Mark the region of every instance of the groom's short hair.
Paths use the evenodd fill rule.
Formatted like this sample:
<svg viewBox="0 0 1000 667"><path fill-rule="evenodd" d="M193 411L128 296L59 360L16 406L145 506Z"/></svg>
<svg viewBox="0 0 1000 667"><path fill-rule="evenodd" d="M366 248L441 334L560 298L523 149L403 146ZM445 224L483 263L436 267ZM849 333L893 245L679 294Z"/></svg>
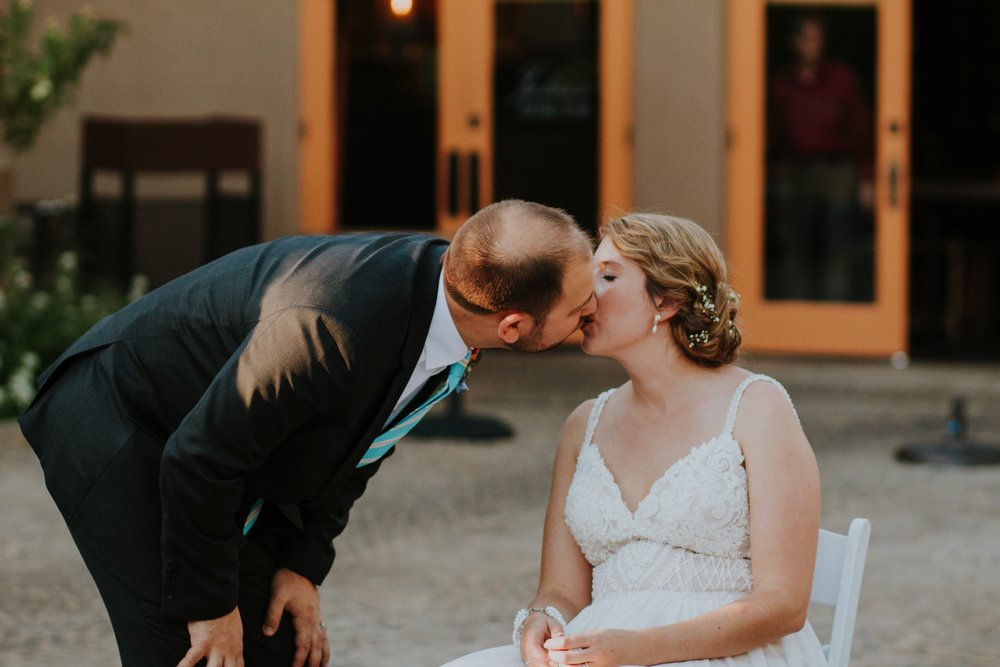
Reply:
<svg viewBox="0 0 1000 667"><path fill-rule="evenodd" d="M445 285L449 295L463 308L476 314L493 314L511 310L525 311L542 327L549 312L562 296L563 282L567 265L575 259L589 261L593 250L592 241L568 213L562 210L522 200L508 199L487 206L470 217L457 232L445 256L444 265Z"/></svg>

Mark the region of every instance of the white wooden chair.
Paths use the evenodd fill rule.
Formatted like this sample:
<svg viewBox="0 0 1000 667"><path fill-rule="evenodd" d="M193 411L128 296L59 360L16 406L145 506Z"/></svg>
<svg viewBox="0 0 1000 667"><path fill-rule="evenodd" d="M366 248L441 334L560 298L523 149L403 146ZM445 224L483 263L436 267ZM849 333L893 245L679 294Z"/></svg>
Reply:
<svg viewBox="0 0 1000 667"><path fill-rule="evenodd" d="M830 667L848 667L862 580L872 526L866 518L856 518L851 522L847 536L820 529L817 554L812 587L811 602L835 607L829 644L823 646Z"/></svg>

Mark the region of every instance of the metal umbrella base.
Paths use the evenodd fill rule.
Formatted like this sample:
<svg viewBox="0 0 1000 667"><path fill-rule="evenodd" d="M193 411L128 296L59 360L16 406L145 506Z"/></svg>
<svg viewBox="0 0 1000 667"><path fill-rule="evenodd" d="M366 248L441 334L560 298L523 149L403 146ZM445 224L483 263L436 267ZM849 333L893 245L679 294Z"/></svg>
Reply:
<svg viewBox="0 0 1000 667"><path fill-rule="evenodd" d="M489 416L471 415L464 412L462 393L456 392L449 397L447 414L426 416L410 431L409 436L421 438L442 438L476 440L489 440L512 437L514 430L501 420Z"/></svg>
<svg viewBox="0 0 1000 667"><path fill-rule="evenodd" d="M895 452L896 460L913 463L933 463L959 465L966 466L1000 464L1000 447L981 445L966 441L954 441L938 443L915 443L905 445Z"/></svg>
<svg viewBox="0 0 1000 667"><path fill-rule="evenodd" d="M1000 447L976 443L965 437L966 428L965 399L956 396L952 401L951 415L946 425L947 438L943 441L928 443L914 443L905 445L895 452L895 456L898 461L916 463L930 463L960 465L966 466L1000 464Z"/></svg>

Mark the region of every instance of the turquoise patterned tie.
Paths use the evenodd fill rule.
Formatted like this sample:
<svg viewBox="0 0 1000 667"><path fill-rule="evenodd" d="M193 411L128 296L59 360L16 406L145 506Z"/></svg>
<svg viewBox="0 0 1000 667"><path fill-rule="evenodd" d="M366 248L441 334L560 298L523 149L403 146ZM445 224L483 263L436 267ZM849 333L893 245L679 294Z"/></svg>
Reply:
<svg viewBox="0 0 1000 667"><path fill-rule="evenodd" d="M374 462L383 456L417 424L436 403L451 394L462 382L466 375L473 353L471 349L464 359L451 365L448 371L447 376L435 392L423 403L403 419L383 431L373 442L358 464L359 468Z"/></svg>
<svg viewBox="0 0 1000 667"><path fill-rule="evenodd" d="M422 404L401 420L378 435L356 467L361 468L378 460L390 450L418 423L435 404L449 395L462 385L472 367L478 359L480 349L472 348L462 360L451 365L445 378L433 394ZM243 532L246 536L258 518L265 499L260 498L255 501L244 523Z"/></svg>

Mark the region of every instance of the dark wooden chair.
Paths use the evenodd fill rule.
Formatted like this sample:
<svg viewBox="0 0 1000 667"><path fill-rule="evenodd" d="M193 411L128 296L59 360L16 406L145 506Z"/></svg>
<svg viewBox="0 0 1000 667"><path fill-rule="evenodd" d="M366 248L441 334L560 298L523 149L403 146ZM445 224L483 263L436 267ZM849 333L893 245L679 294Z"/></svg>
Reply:
<svg viewBox="0 0 1000 667"><path fill-rule="evenodd" d="M216 256L220 208L220 177L223 172L242 172L248 176L248 224L252 241L259 241L261 209L261 126L257 120L233 118L183 119L130 119L107 117L86 117L83 121L83 139L78 216L81 229L93 221L96 214L94 186L95 175L103 170L120 174L120 197L118 203L118 218L121 252L118 278L126 286L134 274L136 197L135 178L142 173L203 173L205 181L204 208L204 225L202 233L202 261L209 261Z"/></svg>

